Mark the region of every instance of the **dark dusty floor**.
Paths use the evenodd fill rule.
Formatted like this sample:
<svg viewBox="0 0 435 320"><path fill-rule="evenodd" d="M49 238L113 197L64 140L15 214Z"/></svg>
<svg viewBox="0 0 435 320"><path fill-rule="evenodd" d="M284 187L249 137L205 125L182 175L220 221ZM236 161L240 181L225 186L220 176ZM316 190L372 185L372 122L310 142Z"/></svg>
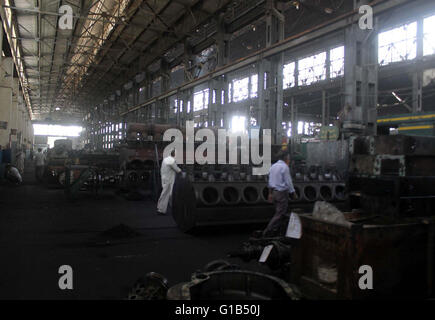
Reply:
<svg viewBox="0 0 435 320"><path fill-rule="evenodd" d="M189 280L191 274L212 260L225 258L227 253L241 244L256 227L214 229L195 235L185 234L178 230L171 216L159 216L155 214L155 204L147 201L128 201L110 192L98 200L84 193L79 201L71 203L66 200L62 190L48 189L34 183L32 166L28 166L24 177L25 183L19 187L0 186L0 299L124 299L136 280L147 273L153 271L164 275L172 285ZM141 233L138 237L126 239L111 239L102 237L101 232L123 223ZM58 286L59 275L58 268L62 265L70 265L74 272L74 290L60 290ZM243 265L241 261L236 259L226 259L231 262Z"/></svg>

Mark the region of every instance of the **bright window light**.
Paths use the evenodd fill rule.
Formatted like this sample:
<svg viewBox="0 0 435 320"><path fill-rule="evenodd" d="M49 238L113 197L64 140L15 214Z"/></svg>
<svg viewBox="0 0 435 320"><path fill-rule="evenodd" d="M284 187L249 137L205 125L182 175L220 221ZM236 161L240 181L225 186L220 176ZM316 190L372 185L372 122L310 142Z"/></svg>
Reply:
<svg viewBox="0 0 435 320"><path fill-rule="evenodd" d="M233 97L232 97L234 102L239 102L248 98L249 96L249 77L247 77L242 79L236 80L233 81Z"/></svg>
<svg viewBox="0 0 435 320"><path fill-rule="evenodd" d="M416 58L417 52L417 22L413 22L385 32L380 33L378 37L378 57L380 65L387 65L391 63L409 60Z"/></svg>
<svg viewBox="0 0 435 320"><path fill-rule="evenodd" d="M341 46L330 50L330 79L345 75L344 74L344 59L345 51L344 46Z"/></svg>
<svg viewBox="0 0 435 320"><path fill-rule="evenodd" d="M246 131L246 117L242 116L234 116L232 117L231 126L231 131L234 133L242 133Z"/></svg>
<svg viewBox="0 0 435 320"><path fill-rule="evenodd" d="M292 123L290 122L288 122L288 125L287 136L290 137L292 136Z"/></svg>
<svg viewBox="0 0 435 320"><path fill-rule="evenodd" d="M286 89L291 88L295 86L295 62L291 62L291 63L284 65L283 70L283 89Z"/></svg>
<svg viewBox="0 0 435 320"><path fill-rule="evenodd" d="M312 83L326 79L326 51L318 54L299 60L299 79L298 83L300 86L313 84Z"/></svg>
<svg viewBox="0 0 435 320"><path fill-rule="evenodd" d="M68 138L66 137L56 137L50 136L48 137L47 138L47 143L49 146L49 148L54 148L54 145L55 141L60 140L64 140Z"/></svg>
<svg viewBox="0 0 435 320"><path fill-rule="evenodd" d="M177 113L178 111L178 100L176 99L175 98L174 103L173 113Z"/></svg>
<svg viewBox="0 0 435 320"><path fill-rule="evenodd" d="M256 98L258 95L258 74L255 74L251 76L251 83L250 94L250 98Z"/></svg>
<svg viewBox="0 0 435 320"><path fill-rule="evenodd" d="M207 107L208 107L209 101L209 89L204 89L204 90L194 93L194 111L198 111L202 110Z"/></svg>
<svg viewBox="0 0 435 320"><path fill-rule="evenodd" d="M435 15L425 19L423 24L424 34L423 47L424 45L424 55L430 55L435 54Z"/></svg>
<svg viewBox="0 0 435 320"><path fill-rule="evenodd" d="M229 85L228 94L228 103L232 103L232 84L230 81Z"/></svg>
<svg viewBox="0 0 435 320"><path fill-rule="evenodd" d="M38 124L34 124L33 126L35 135L53 136L72 137L78 137L83 130L83 128L79 126L70 126L56 125Z"/></svg>
<svg viewBox="0 0 435 320"><path fill-rule="evenodd" d="M298 121L298 134L303 134L304 130L304 122L302 121Z"/></svg>

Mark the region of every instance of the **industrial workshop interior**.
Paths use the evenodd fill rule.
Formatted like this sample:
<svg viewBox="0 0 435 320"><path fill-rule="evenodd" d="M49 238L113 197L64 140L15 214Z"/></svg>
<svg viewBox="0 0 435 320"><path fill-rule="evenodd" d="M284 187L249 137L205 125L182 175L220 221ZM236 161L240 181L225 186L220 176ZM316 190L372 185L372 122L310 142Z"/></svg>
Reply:
<svg viewBox="0 0 435 320"><path fill-rule="evenodd" d="M246 305L215 309L222 314L252 314L264 300L435 300L435 0L420 0L1 0L0 61L0 300L121 300L198 301L241 300ZM178 312L187 315L202 311L183 306Z"/></svg>

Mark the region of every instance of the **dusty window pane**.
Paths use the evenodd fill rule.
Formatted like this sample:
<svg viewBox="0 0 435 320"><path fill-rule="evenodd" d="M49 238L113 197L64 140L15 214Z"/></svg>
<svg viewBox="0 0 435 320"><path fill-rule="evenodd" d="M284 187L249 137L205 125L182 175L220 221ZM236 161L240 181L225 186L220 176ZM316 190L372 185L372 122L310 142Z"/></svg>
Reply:
<svg viewBox="0 0 435 320"><path fill-rule="evenodd" d="M245 78L233 81L233 100L234 102L238 102L247 99L249 96L249 76Z"/></svg>
<svg viewBox="0 0 435 320"><path fill-rule="evenodd" d="M174 101L174 105L173 112L176 113L178 112L178 101L176 98Z"/></svg>
<svg viewBox="0 0 435 320"><path fill-rule="evenodd" d="M256 98L258 95L258 74L255 74L251 76L251 85L250 94L250 98Z"/></svg>
<svg viewBox="0 0 435 320"><path fill-rule="evenodd" d="M295 86L295 62L291 62L291 63L284 65L283 72L283 88L286 89L291 88Z"/></svg>
<svg viewBox="0 0 435 320"><path fill-rule="evenodd" d="M233 133L238 132L244 132L246 129L246 117L240 116L234 116L232 117L231 126L231 130Z"/></svg>
<svg viewBox="0 0 435 320"><path fill-rule="evenodd" d="M341 46L330 50L330 78L335 78L344 74L344 57L345 51L344 46Z"/></svg>
<svg viewBox="0 0 435 320"><path fill-rule="evenodd" d="M417 50L417 22L414 22L379 34L378 39L378 57L380 65L387 65L391 63L409 60L416 58Z"/></svg>
<svg viewBox="0 0 435 320"><path fill-rule="evenodd" d="M321 53L305 58L299 61L299 79L298 83L300 86L313 84L312 83L326 79L326 67L325 63L326 59L326 51Z"/></svg>
<svg viewBox="0 0 435 320"><path fill-rule="evenodd" d="M430 55L435 54L435 16L432 16L425 19L423 24L424 32L423 47L424 45L424 55Z"/></svg>
<svg viewBox="0 0 435 320"><path fill-rule="evenodd" d="M204 90L194 93L194 111L198 111L208 107L209 99L209 89L204 89Z"/></svg>

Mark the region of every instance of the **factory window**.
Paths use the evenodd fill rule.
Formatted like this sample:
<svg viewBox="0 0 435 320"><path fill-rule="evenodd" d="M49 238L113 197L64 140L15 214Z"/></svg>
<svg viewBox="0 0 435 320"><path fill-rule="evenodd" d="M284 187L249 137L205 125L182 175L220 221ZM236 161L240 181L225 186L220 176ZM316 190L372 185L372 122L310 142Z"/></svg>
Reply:
<svg viewBox="0 0 435 320"><path fill-rule="evenodd" d="M423 47L424 45L424 55L430 55L435 54L435 15L425 19L423 24L424 34Z"/></svg>
<svg viewBox="0 0 435 320"><path fill-rule="evenodd" d="M339 46L341 47L334 48L330 50L330 78L334 78L345 75L344 74L344 59L345 51L344 46Z"/></svg>
<svg viewBox="0 0 435 320"><path fill-rule="evenodd" d="M187 113L190 113L191 111L191 101L188 101L187 106Z"/></svg>
<svg viewBox="0 0 435 320"><path fill-rule="evenodd" d="M58 136L74 137L78 137L83 130L83 128L79 126L70 126L56 125L38 124L34 124L33 127L34 131L34 135Z"/></svg>
<svg viewBox="0 0 435 320"><path fill-rule="evenodd" d="M290 122L288 122L288 125L287 136L290 137L292 136L292 123Z"/></svg>
<svg viewBox="0 0 435 320"><path fill-rule="evenodd" d="M417 22L414 22L379 34L378 39L378 57L380 65L387 65L391 63L409 60L411 60L415 58L417 54Z"/></svg>
<svg viewBox="0 0 435 320"><path fill-rule="evenodd" d="M234 102L238 102L247 99L249 96L249 76L245 78L233 81L233 100Z"/></svg>
<svg viewBox="0 0 435 320"><path fill-rule="evenodd" d="M256 98L258 95L258 74L255 74L251 76L251 83L250 94L250 98Z"/></svg>
<svg viewBox="0 0 435 320"><path fill-rule="evenodd" d="M47 143L49 146L49 148L54 148L54 145L55 141L60 140L65 140L68 138L66 137L60 137L56 136L58 137L49 136L48 138L47 136Z"/></svg>
<svg viewBox="0 0 435 320"><path fill-rule="evenodd" d="M174 105L173 112L176 113L178 112L178 101L176 98L174 101Z"/></svg>
<svg viewBox="0 0 435 320"><path fill-rule="evenodd" d="M257 125L257 119L253 117L250 118L250 123L251 127L256 127Z"/></svg>
<svg viewBox="0 0 435 320"><path fill-rule="evenodd" d="M249 98L256 98L258 94L258 75L254 73L254 75L240 79L234 80L229 85L229 102L239 102L245 100ZM230 95L232 91L232 96Z"/></svg>
<svg viewBox="0 0 435 320"><path fill-rule="evenodd" d="M216 92L217 92L214 88L213 90L212 99L212 103L215 104L216 104Z"/></svg>
<svg viewBox="0 0 435 320"><path fill-rule="evenodd" d="M318 54L299 60L299 66L298 70L299 78L298 84L301 86L305 85L309 85L315 82L327 79L326 78L326 51Z"/></svg>
<svg viewBox="0 0 435 320"><path fill-rule="evenodd" d="M292 62L285 65L284 64L283 71L283 89L286 89L291 88L295 86L295 62Z"/></svg>
<svg viewBox="0 0 435 320"><path fill-rule="evenodd" d="M234 133L241 133L245 132L246 128L246 117L242 116L234 116L232 117L231 126L231 131Z"/></svg>
<svg viewBox="0 0 435 320"><path fill-rule="evenodd" d="M194 111L198 111L202 110L207 107L208 107L209 101L209 89L204 89L204 90L194 93Z"/></svg>

